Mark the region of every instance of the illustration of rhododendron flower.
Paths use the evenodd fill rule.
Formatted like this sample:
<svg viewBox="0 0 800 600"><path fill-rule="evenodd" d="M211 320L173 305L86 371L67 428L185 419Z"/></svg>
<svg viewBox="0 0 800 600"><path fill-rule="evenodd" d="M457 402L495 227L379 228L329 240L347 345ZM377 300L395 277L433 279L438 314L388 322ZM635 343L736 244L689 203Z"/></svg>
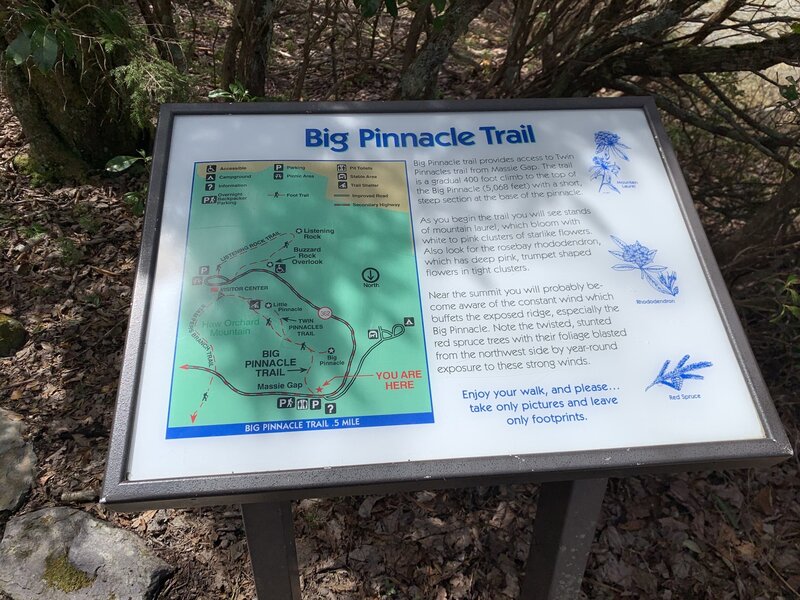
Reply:
<svg viewBox="0 0 800 600"><path fill-rule="evenodd" d="M644 246L638 241L633 244L627 244L623 242L618 238L611 236L614 241L622 248L622 252L614 251L609 252L627 263L631 263L640 269L643 268L651 263L657 251L651 250ZM666 267L653 267L658 270L662 270Z"/></svg>
<svg viewBox="0 0 800 600"><path fill-rule="evenodd" d="M629 244L612 235L612 240L620 247L619 251L610 250L609 253L624 262L612 266L613 270L622 271L639 270L642 279L646 280L654 289L661 293L675 296L680 292L675 284L678 276L673 272L666 272L667 267L652 264L657 250L651 250L637 241L633 244Z"/></svg>
<svg viewBox="0 0 800 600"><path fill-rule="evenodd" d="M606 131L599 131L595 133L596 154L602 155L610 159L612 155L623 160L629 160L625 150L631 149L621 142L618 134Z"/></svg>

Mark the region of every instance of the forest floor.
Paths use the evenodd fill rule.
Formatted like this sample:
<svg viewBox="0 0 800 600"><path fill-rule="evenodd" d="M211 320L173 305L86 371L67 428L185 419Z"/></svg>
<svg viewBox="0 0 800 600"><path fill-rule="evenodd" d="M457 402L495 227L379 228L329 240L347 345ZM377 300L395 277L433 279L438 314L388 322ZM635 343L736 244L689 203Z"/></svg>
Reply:
<svg viewBox="0 0 800 600"><path fill-rule="evenodd" d="M123 193L144 185L142 176L98 177L83 185L38 184L17 166L26 149L21 130L4 97L0 100L0 311L21 320L31 335L28 344L13 357L0 359L0 406L23 415L38 459L38 473L31 493L20 514L57 505L72 505L142 536L157 554L177 569L159 597L171 600L191 598L254 598L254 588L239 506L113 513L96 502L102 483L143 219L123 200ZM586 598L755 599L800 599L800 415L796 393L780 381L769 381L773 397L795 451L795 457L771 468L640 476L610 480L583 585ZM537 498L537 485L513 485L412 493L302 500L293 504L303 598L348 600L390 598L436 600L517 598L529 548ZM94 500L76 504L69 501L76 491ZM466 78L454 77L451 86L465 85Z"/></svg>

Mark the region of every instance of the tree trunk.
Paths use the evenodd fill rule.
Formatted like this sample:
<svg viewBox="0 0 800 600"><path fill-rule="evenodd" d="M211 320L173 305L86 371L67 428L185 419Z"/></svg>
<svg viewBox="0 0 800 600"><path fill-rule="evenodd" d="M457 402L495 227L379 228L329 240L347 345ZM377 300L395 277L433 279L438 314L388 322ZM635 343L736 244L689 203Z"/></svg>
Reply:
<svg viewBox="0 0 800 600"><path fill-rule="evenodd" d="M228 88L232 83L238 81L253 95L261 96L265 95L268 55L272 40L274 16L278 4L278 0L238 0L234 10L233 21L224 52L222 71L222 83L224 88Z"/></svg>
<svg viewBox="0 0 800 600"><path fill-rule="evenodd" d="M441 28L430 35L423 47L406 70L402 73L399 89L399 98L404 99L431 99L435 97L437 90L437 80L440 69L447 58L453 45L466 31L472 21L490 4L492 0L461 0L453 3L443 16L443 23Z"/></svg>
<svg viewBox="0 0 800 600"><path fill-rule="evenodd" d="M430 12L432 0L423 0L415 7L414 16L409 27L403 54L402 67L403 70L407 69L411 64L417 52L417 46L420 38L431 15Z"/></svg>
<svg viewBox="0 0 800 600"><path fill-rule="evenodd" d="M519 82L523 60L528 49L528 40L531 30L530 15L534 0L518 0L514 5L514 11L512 21L512 27L506 47L506 58L493 76L488 87L491 88L498 84L503 93L508 94L514 90Z"/></svg>
<svg viewBox="0 0 800 600"><path fill-rule="evenodd" d="M312 52L314 47L324 32L333 21L333 15L332 6L330 0L325 0L325 5L323 18L317 18L313 9L314 3L309 2L304 34L305 38L302 51L302 58L297 69L297 75L293 86L292 97L293 100L300 100L302 96L305 80L310 64ZM313 27L315 22L318 23Z"/></svg>
<svg viewBox="0 0 800 600"><path fill-rule="evenodd" d="M119 154L130 154L147 142L147 133L133 123L124 92L114 86L109 70L124 63L124 57L112 52L102 52L87 39L76 41L74 60L64 57L61 47L55 66L44 71L34 65L32 58L18 66L5 59L0 70L4 90L30 144L30 155L34 168L54 178L80 179L89 168L102 168L110 157ZM59 3L63 14L75 13L82 20L69 24L86 36L94 36L100 31L92 20L94 11L76 10L83 2L68 1ZM0 38L0 52L4 52L9 43L18 35L23 23L19 22L8 28ZM94 3L104 9L117 7L116 0Z"/></svg>
<svg viewBox="0 0 800 600"><path fill-rule="evenodd" d="M177 29L174 21L171 0L137 0L137 4L150 34L161 58L173 64L181 73L185 73L188 67L185 54L178 41Z"/></svg>

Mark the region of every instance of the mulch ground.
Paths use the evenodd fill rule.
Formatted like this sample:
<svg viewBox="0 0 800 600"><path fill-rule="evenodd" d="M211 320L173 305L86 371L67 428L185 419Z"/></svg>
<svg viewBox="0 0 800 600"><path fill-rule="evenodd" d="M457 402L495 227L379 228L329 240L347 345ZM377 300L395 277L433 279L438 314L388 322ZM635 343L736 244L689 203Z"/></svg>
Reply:
<svg viewBox="0 0 800 600"><path fill-rule="evenodd" d="M138 534L164 559L178 569L159 596L166 599L255 597L242 522L237 505L189 510L155 510L132 514L113 513L98 504L132 291L142 221L123 200L123 193L145 184L141 176L99 178L81 186L34 185L15 165L14 158L26 152L21 130L5 99L0 96L0 311L20 319L31 335L28 344L12 358L0 359L0 406L24 415L38 459L36 483L20 514L55 505L73 505ZM800 598L800 469L797 401L779 382L770 382L776 404L795 447L795 457L771 468L610 479L583 586L587 598L740 599ZM515 599L527 557L536 509L537 486L519 485L371 496L303 500L294 504L294 520L304 599Z"/></svg>

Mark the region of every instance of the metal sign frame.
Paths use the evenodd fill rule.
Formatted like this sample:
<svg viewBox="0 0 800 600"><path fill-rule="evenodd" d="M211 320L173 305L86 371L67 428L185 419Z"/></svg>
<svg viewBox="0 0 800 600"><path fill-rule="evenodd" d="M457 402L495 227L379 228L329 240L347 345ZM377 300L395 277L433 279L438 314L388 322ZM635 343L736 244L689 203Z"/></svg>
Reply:
<svg viewBox="0 0 800 600"><path fill-rule="evenodd" d="M101 502L117 510L277 501L308 497L385 492L506 483L572 480L687 470L769 466L791 456L793 451L781 424L711 250L678 163L651 97L627 97L610 99L596 98L402 102L179 104L163 105L161 110L135 287ZM128 480L126 469L140 381L144 343L161 229L164 194L174 118L184 115L364 114L541 110L608 109L642 109L660 153L693 244L766 435L763 439L566 452L450 459L136 481Z"/></svg>

